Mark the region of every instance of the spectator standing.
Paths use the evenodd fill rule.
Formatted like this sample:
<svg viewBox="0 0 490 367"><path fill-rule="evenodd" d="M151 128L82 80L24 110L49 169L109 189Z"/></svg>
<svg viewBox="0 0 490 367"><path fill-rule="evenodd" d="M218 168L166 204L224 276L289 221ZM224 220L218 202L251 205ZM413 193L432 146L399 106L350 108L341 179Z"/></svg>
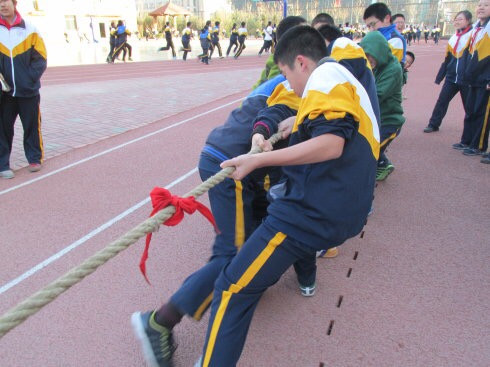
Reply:
<svg viewBox="0 0 490 367"><path fill-rule="evenodd" d="M0 177L8 179L13 178L14 174L9 165L9 160L13 142L14 132L14 126L17 116L20 116L24 131L24 150L29 163L28 170L35 173L41 169L44 156L43 143L41 131L40 96L39 92L41 77L47 66L47 54L44 42L37 29L29 22L23 19L16 8L17 0L0 0L0 50L0 72L3 76L5 81L0 100Z"/></svg>
<svg viewBox="0 0 490 367"><path fill-rule="evenodd" d="M456 29L456 34L449 39L445 58L436 77L435 83L438 84L445 78L439 97L434 108L427 127L424 130L425 133L431 133L439 130L442 121L446 114L450 102L459 91L461 95L463 106L466 106L468 91L468 87L464 77L466 62L466 51L470 37L472 27L471 23L472 15L468 10L457 13L454 19L454 25ZM466 148L461 143L455 144L455 148L461 145L460 148ZM465 119L465 125L468 125L467 113ZM462 137L462 141L469 143L466 138Z"/></svg>
<svg viewBox="0 0 490 367"><path fill-rule="evenodd" d="M468 147L463 150L463 154L470 156L481 155L488 149L489 128L489 110L490 106L489 97L490 93L489 89L490 81L490 26L489 22L490 14L490 0L480 0L476 12L478 20L473 27L470 37L470 42L468 48L466 69L465 76L469 85L468 102L466 108L468 114L470 139L468 142Z"/></svg>

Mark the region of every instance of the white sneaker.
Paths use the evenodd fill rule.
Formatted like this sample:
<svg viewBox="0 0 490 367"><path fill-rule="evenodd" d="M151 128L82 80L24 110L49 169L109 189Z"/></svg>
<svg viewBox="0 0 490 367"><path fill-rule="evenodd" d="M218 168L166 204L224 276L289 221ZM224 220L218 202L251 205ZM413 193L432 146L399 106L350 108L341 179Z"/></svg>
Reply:
<svg viewBox="0 0 490 367"><path fill-rule="evenodd" d="M305 297L310 297L314 295L315 294L316 284L311 285L313 286L305 286L299 285L299 287L301 291L301 295Z"/></svg>
<svg viewBox="0 0 490 367"><path fill-rule="evenodd" d="M0 177L6 179L11 179L15 177L15 175L13 171L9 169L10 170L1 171L0 173Z"/></svg>

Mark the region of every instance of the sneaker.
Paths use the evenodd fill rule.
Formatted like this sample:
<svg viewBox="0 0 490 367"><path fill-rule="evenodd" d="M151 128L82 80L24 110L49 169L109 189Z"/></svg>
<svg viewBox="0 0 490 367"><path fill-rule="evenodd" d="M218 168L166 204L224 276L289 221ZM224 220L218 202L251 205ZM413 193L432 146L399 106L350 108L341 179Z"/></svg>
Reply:
<svg viewBox="0 0 490 367"><path fill-rule="evenodd" d="M394 171L394 168L393 164L389 163L385 166L378 166L376 170L376 181L381 181L385 180L388 176L390 174Z"/></svg>
<svg viewBox="0 0 490 367"><path fill-rule="evenodd" d="M28 170L30 172L37 172L41 170L42 166L41 164L37 163L31 163L30 165L29 163Z"/></svg>
<svg viewBox="0 0 490 367"><path fill-rule="evenodd" d="M176 348L171 331L157 323L154 318L155 312L153 311L144 313L136 312L131 316L131 323L135 334L141 344L145 360L150 367L173 367L172 356Z"/></svg>
<svg viewBox="0 0 490 367"><path fill-rule="evenodd" d="M469 147L468 146L468 145L461 143L457 143L452 145L452 148L458 150L463 150Z"/></svg>
<svg viewBox="0 0 490 367"><path fill-rule="evenodd" d="M9 169L8 170L2 171L0 171L0 177L6 179L11 179L15 177L15 175L13 171Z"/></svg>
<svg viewBox="0 0 490 367"><path fill-rule="evenodd" d="M326 258L333 258L337 256L338 256L338 248L336 247L334 247L327 250L325 250L317 251L316 257Z"/></svg>
<svg viewBox="0 0 490 367"><path fill-rule="evenodd" d="M315 294L316 284L311 285L313 286L305 286L299 285L300 291L301 291L301 295L305 297L310 297L314 295Z"/></svg>
<svg viewBox="0 0 490 367"><path fill-rule="evenodd" d="M430 125L429 124L424 130L423 129L424 133L428 133L435 132L439 130L439 128L433 127Z"/></svg>
<svg viewBox="0 0 490 367"><path fill-rule="evenodd" d="M483 153L484 152L476 148L466 148L461 152L465 155L469 156L473 156L482 155Z"/></svg>
<svg viewBox="0 0 490 367"><path fill-rule="evenodd" d="M482 163L486 164L490 164L490 153L487 153L482 156L483 158L479 161Z"/></svg>
<svg viewBox="0 0 490 367"><path fill-rule="evenodd" d="M132 61L134 60L130 57L129 56L128 61Z"/></svg>

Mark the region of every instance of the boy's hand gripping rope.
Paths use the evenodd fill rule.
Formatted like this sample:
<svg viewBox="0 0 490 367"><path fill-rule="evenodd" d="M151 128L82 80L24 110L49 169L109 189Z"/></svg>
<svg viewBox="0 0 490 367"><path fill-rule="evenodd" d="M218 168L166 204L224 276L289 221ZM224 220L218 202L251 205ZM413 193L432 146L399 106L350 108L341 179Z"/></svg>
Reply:
<svg viewBox="0 0 490 367"><path fill-rule="evenodd" d="M144 236L157 230L159 226L172 216L176 211L175 207L170 205L138 225L103 249L93 255L78 266L69 271L37 292L15 306L0 317L0 339L11 330L36 313L45 306L53 301L60 295L92 273L99 267L136 242ZM184 196L185 197L199 197L224 180L234 172L235 167L227 167L205 181ZM269 141L274 144L281 140L281 133L276 133L270 137ZM260 153L261 149L253 149L248 154Z"/></svg>

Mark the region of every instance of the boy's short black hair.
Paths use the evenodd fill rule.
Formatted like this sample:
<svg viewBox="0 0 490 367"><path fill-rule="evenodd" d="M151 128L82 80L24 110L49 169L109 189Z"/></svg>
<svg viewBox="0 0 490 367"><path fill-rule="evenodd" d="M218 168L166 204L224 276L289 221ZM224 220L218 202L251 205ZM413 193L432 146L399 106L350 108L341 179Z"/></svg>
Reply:
<svg viewBox="0 0 490 367"><path fill-rule="evenodd" d="M191 26L192 22L187 22L186 26L189 27Z"/></svg>
<svg viewBox="0 0 490 367"><path fill-rule="evenodd" d="M407 51L406 54L407 55L411 56L413 60L414 62L415 60L415 54L413 52L409 51Z"/></svg>
<svg viewBox="0 0 490 367"><path fill-rule="evenodd" d="M245 27L246 23L247 22L241 22L241 26L244 27Z"/></svg>
<svg viewBox="0 0 490 367"><path fill-rule="evenodd" d="M310 26L304 25L299 25L290 29L285 33L282 36L277 45L274 55L274 61L277 65L280 62L286 65L290 68L294 68L294 63L297 56L302 55L311 59L316 62L319 61L327 55L327 49L325 41L321 34L315 29Z"/></svg>
<svg viewBox="0 0 490 367"><path fill-rule="evenodd" d="M276 32L276 36L277 40L279 40L283 34L287 32L291 28L306 22L306 21L303 17L297 16L287 16L286 18L282 19L277 27Z"/></svg>
<svg viewBox="0 0 490 367"><path fill-rule="evenodd" d="M342 32L336 27L332 25L327 24L323 24L318 30L318 31L324 38L326 40L329 42L332 42L338 38L342 37Z"/></svg>
<svg viewBox="0 0 490 367"><path fill-rule="evenodd" d="M219 26L220 25L220 21L216 21L215 24L215 26Z"/></svg>
<svg viewBox="0 0 490 367"><path fill-rule="evenodd" d="M405 16L403 14L399 13L396 14L391 16L392 23L396 18L400 17L404 19L402 20L405 20Z"/></svg>
<svg viewBox="0 0 490 367"><path fill-rule="evenodd" d="M380 20L381 21L383 21L386 16L389 15L391 16L391 12L386 4L382 3L374 3L367 7L365 11L363 16L363 20L364 20L372 16L373 16Z"/></svg>
<svg viewBox="0 0 490 367"><path fill-rule="evenodd" d="M331 25L336 25L332 16L326 13L318 13L313 19L311 25L313 28L316 24L321 23L323 23Z"/></svg>

